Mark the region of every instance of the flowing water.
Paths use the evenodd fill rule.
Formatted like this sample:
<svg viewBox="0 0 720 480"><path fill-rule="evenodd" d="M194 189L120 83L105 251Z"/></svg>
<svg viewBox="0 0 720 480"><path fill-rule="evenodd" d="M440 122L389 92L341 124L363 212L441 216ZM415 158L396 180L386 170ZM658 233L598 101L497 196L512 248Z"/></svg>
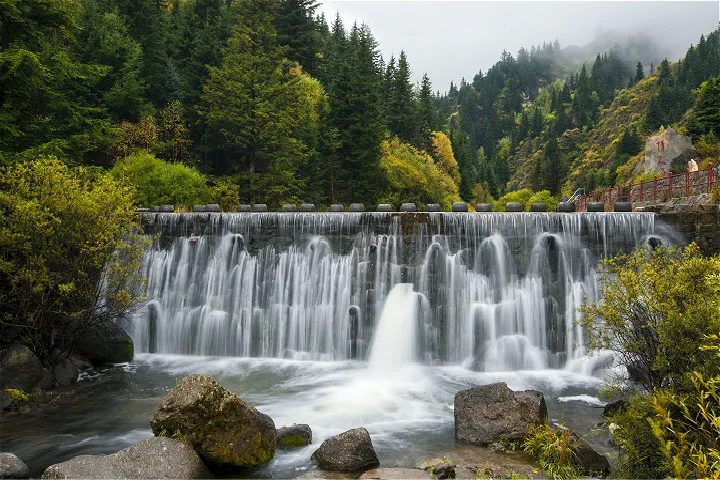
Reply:
<svg viewBox="0 0 720 480"><path fill-rule="evenodd" d="M258 477L291 477L313 467L308 457L323 439L353 427L367 427L383 465L411 466L425 457L451 454L455 447L452 408L454 394L462 388L504 380L512 389L537 389L546 395L550 417L586 433L600 420L597 393L610 366L609 355L586 357L582 328L575 324L583 297L598 297L597 259L646 244L673 243L671 233L655 223L653 214L296 214L154 214L147 217L149 233L160 233L144 256L150 301L127 323L135 341L136 359L127 366L100 370L84 376L70 395L38 412L3 417L0 449L13 451L30 464L36 476L48 465L84 453L110 453L151 435L148 422L164 394L183 376L195 373L210 374L275 420L277 426L308 422L314 431L313 446L280 454L268 465L251 474Z"/></svg>

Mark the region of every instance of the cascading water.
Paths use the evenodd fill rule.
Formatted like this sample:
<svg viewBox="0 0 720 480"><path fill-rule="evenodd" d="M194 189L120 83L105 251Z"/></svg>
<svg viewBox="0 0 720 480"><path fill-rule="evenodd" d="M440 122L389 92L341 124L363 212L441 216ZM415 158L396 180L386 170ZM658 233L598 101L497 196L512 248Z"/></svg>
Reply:
<svg viewBox="0 0 720 480"><path fill-rule="evenodd" d="M413 284L407 283L398 283L392 289L388 295L372 340L368 362L371 369L384 371L389 370L394 370L407 365L416 360L416 328L418 312L418 300L417 295L413 290Z"/></svg>
<svg viewBox="0 0 720 480"><path fill-rule="evenodd" d="M417 332L406 332L415 358L426 363L457 363L487 372L559 368L584 355L582 331L575 321L583 296L597 297L596 265L598 258L641 245L657 233L653 214L456 213L412 214L362 213L251 213L245 214L148 214L148 233L163 233L146 252L144 266L148 280L150 303L135 315L132 330L137 352L329 360L368 359L370 340L383 337L380 313L396 300L391 292L414 300Z"/></svg>

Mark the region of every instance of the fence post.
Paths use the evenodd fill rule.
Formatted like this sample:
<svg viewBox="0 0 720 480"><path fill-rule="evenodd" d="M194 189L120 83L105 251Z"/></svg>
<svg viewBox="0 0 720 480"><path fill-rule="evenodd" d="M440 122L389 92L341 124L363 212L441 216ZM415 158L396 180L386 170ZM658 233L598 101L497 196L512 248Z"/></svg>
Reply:
<svg viewBox="0 0 720 480"><path fill-rule="evenodd" d="M643 202L644 200L644 182L641 178L640 183L640 202Z"/></svg>
<svg viewBox="0 0 720 480"><path fill-rule="evenodd" d="M654 176L653 195L653 200L656 201L657 199L657 186L658 188L657 181L657 175Z"/></svg>
<svg viewBox="0 0 720 480"><path fill-rule="evenodd" d="M619 202L621 197L621 185L618 185L617 190L617 192L616 201ZM612 204L612 199L611 201L611 206Z"/></svg>
<svg viewBox="0 0 720 480"><path fill-rule="evenodd" d="M670 172L668 172L668 181L669 195L669 199L672 199L673 197L672 173Z"/></svg>

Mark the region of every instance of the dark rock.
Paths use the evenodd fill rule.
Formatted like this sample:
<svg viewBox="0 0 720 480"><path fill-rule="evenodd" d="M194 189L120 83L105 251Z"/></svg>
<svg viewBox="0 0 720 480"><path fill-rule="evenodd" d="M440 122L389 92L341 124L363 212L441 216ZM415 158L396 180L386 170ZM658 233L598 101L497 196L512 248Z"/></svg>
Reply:
<svg viewBox="0 0 720 480"><path fill-rule="evenodd" d="M281 208L282 212L297 212L297 206L294 204L283 204Z"/></svg>
<svg viewBox="0 0 720 480"><path fill-rule="evenodd" d="M492 205L489 203L477 203L475 207L475 211L478 212L492 212Z"/></svg>
<svg viewBox="0 0 720 480"><path fill-rule="evenodd" d="M194 205L192 208L192 212L195 213L199 213L206 212L206 205Z"/></svg>
<svg viewBox="0 0 720 480"><path fill-rule="evenodd" d="M364 204L360 203L351 203L349 207L349 212L364 212L365 210Z"/></svg>
<svg viewBox="0 0 720 480"><path fill-rule="evenodd" d="M300 205L300 212L315 212L316 208L314 204L310 203L305 203Z"/></svg>
<svg viewBox="0 0 720 480"><path fill-rule="evenodd" d="M392 205L388 204L378 204L376 210L378 212L391 212L394 210L393 209Z"/></svg>
<svg viewBox="0 0 720 480"><path fill-rule="evenodd" d="M27 346L20 344L14 344L2 353L0 357L0 389L10 388L20 390L26 392L32 392L38 389L42 389L51 388L53 381L52 373L48 370L44 368L40 360Z"/></svg>
<svg viewBox="0 0 720 480"><path fill-rule="evenodd" d="M370 436L366 429L361 427L344 432L336 436L331 437L324 441L318 449L312 455L312 459L315 461L323 468L331 470L348 471L355 471L375 466L379 464Z"/></svg>
<svg viewBox="0 0 720 480"><path fill-rule="evenodd" d="M415 212L417 211L417 207L415 203L402 203L399 209L400 212Z"/></svg>
<svg viewBox="0 0 720 480"><path fill-rule="evenodd" d="M631 212L633 211L631 202L615 202L614 208L614 212Z"/></svg>
<svg viewBox="0 0 720 480"><path fill-rule="evenodd" d="M576 207L575 203L564 201L559 203L558 208L558 212L569 213L575 212L576 211Z"/></svg>
<svg viewBox="0 0 720 480"><path fill-rule="evenodd" d="M600 212L604 212L605 210L603 202L589 202L587 206L587 212L596 213Z"/></svg>
<svg viewBox="0 0 720 480"><path fill-rule="evenodd" d="M332 204L331 206L330 204L329 211L332 212L344 212L345 210L343 205L341 204Z"/></svg>
<svg viewBox="0 0 720 480"><path fill-rule="evenodd" d="M452 212L468 212L468 204L465 202L454 202L452 205Z"/></svg>
<svg viewBox="0 0 720 480"><path fill-rule="evenodd" d="M11 392L6 389L0 389L0 411L13 411L17 409L23 402L15 397Z"/></svg>
<svg viewBox="0 0 720 480"><path fill-rule="evenodd" d="M250 212L253 210L252 209L251 205L247 204L242 204L237 206L237 212L244 213Z"/></svg>
<svg viewBox="0 0 720 480"><path fill-rule="evenodd" d="M473 388L457 392L455 396L454 409L456 439L479 445L488 445L498 441L517 440L525 438L533 427L545 423L547 418L547 410L543 394L537 391L529 390L522 392L514 392L503 382Z"/></svg>
<svg viewBox="0 0 720 480"><path fill-rule="evenodd" d="M427 203L426 210L428 212L442 212L442 208L440 204L432 203L428 204Z"/></svg>
<svg viewBox="0 0 720 480"><path fill-rule="evenodd" d="M150 212L158 212L160 211L160 207L158 206L151 206L150 208Z"/></svg>
<svg viewBox="0 0 720 480"><path fill-rule="evenodd" d="M610 465L606 457L595 451L585 440L578 436L573 432L571 432L571 446L579 462L581 471L585 475L591 476L602 475L607 475L610 471Z"/></svg>
<svg viewBox="0 0 720 480"><path fill-rule="evenodd" d="M510 202L506 204L505 212L521 212L525 209L524 208L522 204L518 202Z"/></svg>
<svg viewBox="0 0 720 480"><path fill-rule="evenodd" d="M358 478L361 480L399 480L416 479L431 478L424 470L411 468L379 468L377 469L372 469L365 472ZM453 477L441 477L437 476L436 479L445 478L455 478Z"/></svg>
<svg viewBox="0 0 720 480"><path fill-rule="evenodd" d="M161 205L158 207L158 211L160 212L167 213L174 213L175 210L174 205L164 204L166 205Z"/></svg>
<svg viewBox="0 0 720 480"><path fill-rule="evenodd" d="M42 479L102 479L115 478L138 479L152 478L165 479L193 479L210 478L211 474L198 455L191 447L179 440L160 437L155 437L144 440L133 446L110 455L81 455L64 462L49 466L42 475Z"/></svg>
<svg viewBox="0 0 720 480"><path fill-rule="evenodd" d="M136 210L137 213L146 213L151 211L150 208L146 207L137 207Z"/></svg>
<svg viewBox="0 0 720 480"><path fill-rule="evenodd" d="M94 363L120 363L132 361L134 354L134 346L132 340L126 332L119 326L113 322L104 322L88 327L77 345L77 352Z"/></svg>
<svg viewBox="0 0 720 480"><path fill-rule="evenodd" d="M218 204L207 204L205 207L205 211L208 212L218 213L222 211L220 205Z"/></svg>
<svg viewBox="0 0 720 480"><path fill-rule="evenodd" d="M265 204L253 204L252 207L252 211L255 212L267 212L268 210L267 205Z"/></svg>
<svg viewBox="0 0 720 480"><path fill-rule="evenodd" d="M52 370L54 375L56 384L59 386L68 386L77 382L79 371L74 361L69 358L67 358L54 366Z"/></svg>
<svg viewBox="0 0 720 480"><path fill-rule="evenodd" d="M30 477L30 472L28 466L13 454L5 453L0 453L0 479L26 479Z"/></svg>
<svg viewBox="0 0 720 480"><path fill-rule="evenodd" d="M170 436L179 437L194 448L210 466L222 469L251 468L266 463L274 457L276 445L276 432L273 420L218 384L213 377L201 375L192 375L185 378L168 393L154 414L151 424L153 432L156 436Z"/></svg>
<svg viewBox="0 0 720 480"><path fill-rule="evenodd" d="M620 399L606 404L601 415L606 418L614 416L614 415L623 411L627 408L627 403L624 399Z"/></svg>
<svg viewBox="0 0 720 480"><path fill-rule="evenodd" d="M277 445L284 447L299 447L306 446L312 443L312 431L308 424L294 424L289 427L283 427L277 430Z"/></svg>
<svg viewBox="0 0 720 480"><path fill-rule="evenodd" d="M531 204L530 212L547 212L547 207L546 203L542 202L535 202Z"/></svg>

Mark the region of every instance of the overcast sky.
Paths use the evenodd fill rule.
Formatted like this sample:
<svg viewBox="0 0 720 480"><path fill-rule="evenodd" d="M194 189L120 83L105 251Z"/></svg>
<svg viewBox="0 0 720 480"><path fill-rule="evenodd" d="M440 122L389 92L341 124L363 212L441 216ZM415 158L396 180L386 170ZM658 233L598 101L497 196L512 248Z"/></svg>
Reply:
<svg viewBox="0 0 720 480"><path fill-rule="evenodd" d="M579 1L450 1L446 0L424 1L375 1L338 0L323 2L316 12L324 12L330 25L338 11L347 30L355 21L369 25L386 60L404 50L408 58L415 82L427 71L435 90L446 91L451 80L457 83L464 77L470 82L480 68L484 72L499 60L502 51L507 50L515 56L520 47L527 48L557 39L563 47L588 44L600 31L644 32L654 36L673 62L681 57L690 45L696 43L701 33L707 34L717 28L720 20L720 4L719 0L701 1L619 1L601 2Z"/></svg>

